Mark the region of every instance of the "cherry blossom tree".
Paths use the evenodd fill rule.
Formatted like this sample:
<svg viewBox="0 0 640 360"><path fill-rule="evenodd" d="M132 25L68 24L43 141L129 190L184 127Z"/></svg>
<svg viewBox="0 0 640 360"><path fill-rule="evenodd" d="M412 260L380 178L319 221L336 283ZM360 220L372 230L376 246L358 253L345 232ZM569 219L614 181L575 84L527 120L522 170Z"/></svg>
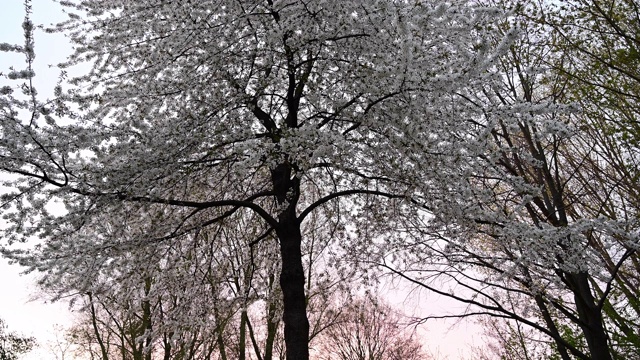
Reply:
<svg viewBox="0 0 640 360"><path fill-rule="evenodd" d="M88 73L68 80L64 71L53 100L40 100L30 83L35 55L31 21L25 21L26 45L2 45L2 50L23 52L28 60L26 70L8 72L8 78L25 84L2 87L0 102L0 168L7 176L3 184L12 190L2 196L7 227L2 234L9 244L3 251L6 256L44 274L43 282L60 295L95 292L103 274L131 272L137 278L158 263L156 256L183 237L193 237L205 230L239 226L240 214L253 213L255 231L243 237L244 247L275 239L280 264L279 285L281 290L287 359L308 359L309 323L306 310L303 225L314 213L332 221L331 240L341 246L334 252L336 268L344 269L344 259L369 253L386 241L379 236L394 226L398 217L415 215L412 209L421 208L445 217L459 210L448 206L468 190L467 172L477 165L472 156L483 149L484 140L466 136L484 110L464 98L497 80L491 64L508 46L515 33L494 44L493 24L500 14L496 8L477 6L465 1L257 1L73 0L60 2L69 9L69 20L55 28L66 34L76 49L62 68L91 64ZM10 245L39 238L32 250ZM144 249L131 258L128 249ZM169 257L158 264L172 265ZM63 281L70 273L75 281ZM63 205L64 213L53 211Z"/></svg>

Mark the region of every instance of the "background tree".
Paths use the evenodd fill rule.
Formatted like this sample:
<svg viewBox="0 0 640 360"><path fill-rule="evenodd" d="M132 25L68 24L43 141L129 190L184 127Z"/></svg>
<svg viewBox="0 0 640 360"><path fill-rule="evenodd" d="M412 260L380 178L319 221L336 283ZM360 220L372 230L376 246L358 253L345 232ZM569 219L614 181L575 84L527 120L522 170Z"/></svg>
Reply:
<svg viewBox="0 0 640 360"><path fill-rule="evenodd" d="M505 360L559 360L561 358L553 342L548 338L540 337L541 333L538 331L521 323L494 317L485 317L480 320L484 330L484 340L485 344L474 349L473 359L490 360L496 359Z"/></svg>
<svg viewBox="0 0 640 360"><path fill-rule="evenodd" d="M161 258L130 250L116 268L92 285L95 292L86 294L76 308L80 318L70 331L68 337L73 344L77 354L97 359L121 358L126 359L146 358L183 359L265 359L283 358L284 352L278 345L282 342L281 304L280 293L274 274L279 264L268 239L252 244L245 244L264 234L252 233L260 229L253 227L254 217L236 221L239 227L219 226L213 233L201 231L197 239L185 238L172 242L171 248L156 250L162 254ZM317 337L335 318L325 305L342 282L348 282L352 290L356 291L358 281L353 271L340 274L326 263L328 242L322 238L322 228L331 225L314 217L304 226L304 233L310 232L306 249L308 263L319 263L315 266L308 265L306 290L309 302L308 311L312 324L311 338ZM147 262L158 263L156 269L147 266L144 273L120 275L122 271L136 265L130 261L143 256ZM52 281L46 288L52 288L59 282L69 283L87 280L74 278L77 274L71 273L55 280L51 277L43 280ZM101 250L103 256L116 257ZM196 294L208 294L202 298ZM170 266L160 264L167 261Z"/></svg>
<svg viewBox="0 0 640 360"><path fill-rule="evenodd" d="M419 285L475 306L465 315L486 315L510 318L538 330L555 342L553 349L560 358L606 359L630 357L634 335L624 330L636 327L638 316L633 307L637 294L627 289L633 282L637 260L638 222L633 217L637 212L637 185L634 178L635 150L610 131L601 131L609 126L604 115L592 117L589 108L598 98L594 93L581 109L572 110L558 105L571 102L578 84L568 79L567 73L575 68L567 58L570 54L559 38L566 37L539 20L556 18L564 24L572 21L567 7L556 9L515 2L510 22L520 31L520 37L495 64L504 75L501 85L493 84L482 92L465 94L470 101L487 110L474 133L460 135L493 144L484 148L485 153L464 162L485 164L468 170L467 177L470 187L461 192L457 205L450 203L451 214L438 222L417 217L405 227L421 228L422 235L409 234L414 240L413 254L422 255L403 264L401 276L412 279ZM535 104L529 113L508 114L522 103ZM573 7L576 19L591 18L590 11ZM445 279L456 285L449 291L438 286ZM584 71L601 76L595 67ZM602 51L610 51L614 46L610 43ZM573 56L579 62L585 57ZM614 115L624 120L625 114Z"/></svg>
<svg viewBox="0 0 640 360"><path fill-rule="evenodd" d="M155 253L149 254L137 248L124 252L118 248L118 256L101 251L103 256L118 261L110 274L101 274L92 284L93 291L86 294L78 309L83 316L71 333L79 346L79 352L95 353L102 359L113 357L132 359L156 358L173 359L247 358L247 351L256 353L257 358L270 359L281 318L277 315L281 310L273 270L278 267L277 259L267 241L248 246L242 242L260 234L252 233L252 218L237 221L243 227L219 226L214 233L199 232L194 239L188 236L176 239L167 247L158 244ZM71 273L56 279L42 279L54 282L46 287L52 289L57 282L73 283L87 280L75 278L78 274ZM257 320L251 313L262 306L268 309L265 315L261 310ZM156 265L140 268L138 264L142 259ZM267 321L264 333L260 333L262 321ZM258 343L264 334L267 343Z"/></svg>
<svg viewBox="0 0 640 360"><path fill-rule="evenodd" d="M37 344L33 337L25 337L13 332L9 332L5 323L4 320L0 319L0 360L15 360L19 359L20 355L27 353Z"/></svg>
<svg viewBox="0 0 640 360"><path fill-rule="evenodd" d="M609 272L615 274L610 281L595 287L598 294L611 294L599 303L606 315L609 334L615 358L635 358L640 348L640 342L636 331L630 330L640 325L640 307L637 301L639 280L638 276L640 256L638 252L637 221L639 199L638 176L639 155L638 138L638 97L640 93L638 68L635 63L640 43L640 21L637 1L608 2L592 0L588 1L568 1L563 8L553 7L539 20L552 28L557 35L557 44L566 56L562 60L551 64L555 70L567 80L567 98L580 105L589 136L589 146L584 147L585 151L597 152L598 158L586 164L589 171L584 173L584 183L590 185L584 193L585 200L601 205L587 208L595 216L619 219L630 224L625 231L636 235L629 240L622 238L626 251L615 253L607 250L607 244L597 242L593 245ZM623 263L618 262L621 257L629 259Z"/></svg>
<svg viewBox="0 0 640 360"><path fill-rule="evenodd" d="M404 359L409 360L428 359L422 348L420 339L411 331L407 318L402 316L388 305L368 297L357 299L353 299L345 304L336 305L333 311L337 312L336 321L325 329L315 341L315 349L319 359L328 360L381 360L385 359L398 360Z"/></svg>

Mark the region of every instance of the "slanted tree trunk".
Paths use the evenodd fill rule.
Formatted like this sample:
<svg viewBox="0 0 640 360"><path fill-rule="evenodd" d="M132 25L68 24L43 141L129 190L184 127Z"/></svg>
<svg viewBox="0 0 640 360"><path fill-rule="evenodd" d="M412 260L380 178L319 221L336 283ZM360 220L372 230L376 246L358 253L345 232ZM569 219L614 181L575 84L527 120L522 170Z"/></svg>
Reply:
<svg viewBox="0 0 640 360"><path fill-rule="evenodd" d="M542 295L538 294L533 297L536 303L548 329L553 336L554 341L556 345L558 352L563 360L571 360L571 357L569 356L568 349L562 341L562 337L553 319L550 314L544 299Z"/></svg>

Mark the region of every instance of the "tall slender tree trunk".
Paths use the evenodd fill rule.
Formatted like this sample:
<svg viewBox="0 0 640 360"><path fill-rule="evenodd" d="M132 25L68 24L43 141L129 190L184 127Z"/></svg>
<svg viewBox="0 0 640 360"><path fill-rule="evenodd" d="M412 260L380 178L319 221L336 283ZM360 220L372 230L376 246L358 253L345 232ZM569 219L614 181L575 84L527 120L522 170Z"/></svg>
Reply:
<svg viewBox="0 0 640 360"><path fill-rule="evenodd" d="M271 298L268 306L267 317L267 335L266 339L264 356L264 360L272 360L273 356L273 350L274 344L278 329L278 320L276 317L276 306L275 301ZM269 277L269 287L270 291L273 291L275 276L271 274Z"/></svg>
<svg viewBox="0 0 640 360"><path fill-rule="evenodd" d="M102 360L109 360L108 352L105 345L101 334L100 333L97 322L97 317L94 304L93 297L91 292L87 293L89 299L91 315L92 326L94 331L94 334L99 345L101 352Z"/></svg>
<svg viewBox="0 0 640 360"><path fill-rule="evenodd" d="M239 345L238 352L239 350L238 360L246 360L246 324L248 315L246 309L246 304L244 304L245 308L242 310L241 315L239 339Z"/></svg>
<svg viewBox="0 0 640 360"><path fill-rule="evenodd" d="M144 353L144 360L152 360L152 356L151 345L152 341L151 336L152 326L151 309L151 305L147 297L150 292L152 283L152 279L149 277L145 277L145 299L142 304L143 314L143 330L142 330L146 337L144 344L146 345L141 349Z"/></svg>
<svg viewBox="0 0 640 360"><path fill-rule="evenodd" d="M284 310L283 314L286 360L309 360L308 340L309 336L309 323L306 312L305 279L302 258L301 244L302 238L299 221L296 215L296 205L299 198L300 183L297 178L291 178L292 172L290 165L285 163L277 166L272 172L272 180L278 204L283 207L278 217L278 225L275 230L279 240L282 263L282 267L280 275L280 284L283 295Z"/></svg>

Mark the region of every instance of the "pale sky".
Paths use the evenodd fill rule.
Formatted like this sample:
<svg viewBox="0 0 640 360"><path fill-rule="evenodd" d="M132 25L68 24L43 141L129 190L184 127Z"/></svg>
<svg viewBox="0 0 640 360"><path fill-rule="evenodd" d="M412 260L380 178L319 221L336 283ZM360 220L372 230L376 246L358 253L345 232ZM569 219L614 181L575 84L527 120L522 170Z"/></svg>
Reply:
<svg viewBox="0 0 640 360"><path fill-rule="evenodd" d="M72 316L65 303L46 304L43 299L35 299L38 295L33 276L19 276L21 269L15 265L9 266L6 260L0 258L0 314L0 318L5 320L10 331L15 331L36 337L43 347L22 358L28 360L59 360L48 348L62 335L60 326L70 325ZM434 321L423 327L428 349L439 359L453 360L470 357L469 347L471 343L480 344L479 328L467 322L452 328L453 321ZM58 71L48 66L62 61L70 51L70 47L64 37L37 31L35 38L36 61L35 68L36 75L35 83L41 97L50 97L58 76ZM23 0L0 0L0 42L23 43L21 24L24 18ZM397 294L403 292L389 289L392 298L398 299L394 305L407 307L406 311L424 315L436 313L446 314L459 312L460 306L435 295L425 293L421 294L419 304L404 301L405 296ZM65 18L60 6L52 0L33 0L33 23L46 25L61 21ZM0 71L5 71L12 64L19 68L24 64L24 59L19 55L0 53Z"/></svg>

